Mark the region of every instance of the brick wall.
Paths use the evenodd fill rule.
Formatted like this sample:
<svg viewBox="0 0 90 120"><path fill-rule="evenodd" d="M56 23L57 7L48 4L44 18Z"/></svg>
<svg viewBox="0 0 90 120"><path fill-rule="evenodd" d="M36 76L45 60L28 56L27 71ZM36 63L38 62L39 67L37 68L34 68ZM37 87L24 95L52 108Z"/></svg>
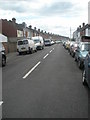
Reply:
<svg viewBox="0 0 90 120"><path fill-rule="evenodd" d="M13 52L17 52L17 41L24 38L23 36L22 38L16 37L8 37L8 42L4 42L3 44L5 48L6 54Z"/></svg>
<svg viewBox="0 0 90 120"><path fill-rule="evenodd" d="M2 34L8 37L16 37L17 35L17 30L14 25L15 24L11 22L6 20L2 20Z"/></svg>

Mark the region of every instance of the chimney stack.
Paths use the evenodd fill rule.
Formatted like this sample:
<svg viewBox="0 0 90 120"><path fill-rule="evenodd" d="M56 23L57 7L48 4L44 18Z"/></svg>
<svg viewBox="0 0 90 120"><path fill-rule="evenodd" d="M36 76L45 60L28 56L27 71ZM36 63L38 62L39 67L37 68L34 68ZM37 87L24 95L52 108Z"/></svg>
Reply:
<svg viewBox="0 0 90 120"><path fill-rule="evenodd" d="M29 28L32 29L32 26L30 24Z"/></svg>
<svg viewBox="0 0 90 120"><path fill-rule="evenodd" d="M34 27L34 30L36 30L36 27Z"/></svg>
<svg viewBox="0 0 90 120"><path fill-rule="evenodd" d="M12 18L12 22L15 23L16 23L16 19L14 18Z"/></svg>
<svg viewBox="0 0 90 120"><path fill-rule="evenodd" d="M80 30L81 29L81 25L79 25Z"/></svg>
<svg viewBox="0 0 90 120"><path fill-rule="evenodd" d="M40 29L38 29L38 32L40 32Z"/></svg>
<svg viewBox="0 0 90 120"><path fill-rule="evenodd" d="M41 32L43 33L43 29Z"/></svg>
<svg viewBox="0 0 90 120"><path fill-rule="evenodd" d="M85 25L85 23L82 23L83 28Z"/></svg>

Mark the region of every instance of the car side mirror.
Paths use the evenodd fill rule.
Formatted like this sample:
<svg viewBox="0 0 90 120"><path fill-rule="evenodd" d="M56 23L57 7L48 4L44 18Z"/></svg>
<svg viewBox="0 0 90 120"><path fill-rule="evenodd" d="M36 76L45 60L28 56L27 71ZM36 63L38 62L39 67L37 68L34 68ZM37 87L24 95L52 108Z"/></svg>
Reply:
<svg viewBox="0 0 90 120"><path fill-rule="evenodd" d="M79 52L78 48L77 50L76 48L76 52Z"/></svg>
<svg viewBox="0 0 90 120"><path fill-rule="evenodd" d="M90 63L88 63L88 67L90 68Z"/></svg>

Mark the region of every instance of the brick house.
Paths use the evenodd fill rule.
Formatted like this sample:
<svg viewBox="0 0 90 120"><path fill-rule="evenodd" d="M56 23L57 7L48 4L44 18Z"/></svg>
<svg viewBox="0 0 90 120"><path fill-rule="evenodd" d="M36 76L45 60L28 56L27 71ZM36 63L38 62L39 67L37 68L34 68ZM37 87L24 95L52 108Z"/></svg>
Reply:
<svg viewBox="0 0 90 120"><path fill-rule="evenodd" d="M82 36L90 36L90 24L86 24L86 26L84 22L82 25L82 28L81 25L79 26L75 32L73 32L73 38L76 40L74 41L80 42Z"/></svg>

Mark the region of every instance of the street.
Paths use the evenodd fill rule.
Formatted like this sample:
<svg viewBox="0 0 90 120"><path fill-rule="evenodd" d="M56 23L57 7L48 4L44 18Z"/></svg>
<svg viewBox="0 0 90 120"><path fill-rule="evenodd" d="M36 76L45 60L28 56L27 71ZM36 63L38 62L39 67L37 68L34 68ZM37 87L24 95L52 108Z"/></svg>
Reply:
<svg viewBox="0 0 90 120"><path fill-rule="evenodd" d="M55 44L49 47L45 47L44 50L40 50L32 54L22 55L18 55L18 53L14 53L14 55L9 55L7 59L7 64L3 69L3 87L2 85L3 91L2 95L3 99L3 105L2 110L3 114L3 118L88 118L88 89L89 88L82 85L82 71L78 68L76 63L72 57L68 54L68 51L63 48L62 44Z"/></svg>

